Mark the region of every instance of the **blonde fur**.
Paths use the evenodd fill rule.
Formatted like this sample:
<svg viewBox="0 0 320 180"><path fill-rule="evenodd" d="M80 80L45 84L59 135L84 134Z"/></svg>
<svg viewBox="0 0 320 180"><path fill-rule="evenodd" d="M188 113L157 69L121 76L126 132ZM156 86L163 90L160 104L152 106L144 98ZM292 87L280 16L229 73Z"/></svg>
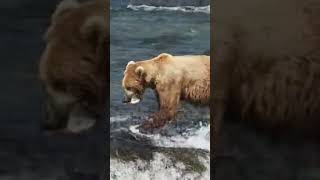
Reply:
<svg viewBox="0 0 320 180"><path fill-rule="evenodd" d="M173 119L176 113L180 100L184 100L196 104L209 105L210 95L210 56L199 55L177 56L173 56L166 53L162 53L156 57L148 60L138 61L127 65L122 83L124 89L130 88L136 89L137 94L133 95L136 97L141 97L145 88L150 88L154 89L157 96L160 109L155 118L154 123L145 124L146 127L159 127L164 125L166 121ZM139 77L141 73L142 71L144 76Z"/></svg>

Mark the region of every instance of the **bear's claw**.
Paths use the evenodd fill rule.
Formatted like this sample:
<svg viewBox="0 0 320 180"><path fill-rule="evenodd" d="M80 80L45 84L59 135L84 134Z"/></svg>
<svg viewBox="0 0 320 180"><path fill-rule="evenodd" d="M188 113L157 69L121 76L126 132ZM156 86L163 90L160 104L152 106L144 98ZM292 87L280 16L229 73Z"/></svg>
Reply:
<svg viewBox="0 0 320 180"><path fill-rule="evenodd" d="M137 128L143 133L152 133L152 134L158 130L165 126L166 122L168 121L168 117L163 113L158 112L158 113L153 114L149 119L144 122L142 122L144 123Z"/></svg>
<svg viewBox="0 0 320 180"><path fill-rule="evenodd" d="M139 131L146 134L150 134L150 133L152 134L156 132L156 131L161 129L165 124L166 123L158 123L155 121L145 121L143 124L138 127Z"/></svg>
<svg viewBox="0 0 320 180"><path fill-rule="evenodd" d="M154 134L155 127L154 129L151 124L152 123L146 122L144 123L138 127L139 131L144 134Z"/></svg>

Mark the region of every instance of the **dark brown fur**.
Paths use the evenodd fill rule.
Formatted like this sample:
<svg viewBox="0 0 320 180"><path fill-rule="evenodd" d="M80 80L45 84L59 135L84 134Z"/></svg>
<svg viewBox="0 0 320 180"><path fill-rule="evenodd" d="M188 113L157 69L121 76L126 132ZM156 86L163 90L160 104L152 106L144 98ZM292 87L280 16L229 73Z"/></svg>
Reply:
<svg viewBox="0 0 320 180"><path fill-rule="evenodd" d="M94 121L100 117L104 111L106 100L107 68L107 46L108 42L107 13L107 6L105 2L99 0L95 1L89 1L81 4L76 1L70 1L64 0L57 8L53 15L51 24L46 35L46 40L47 46L43 53L40 64L40 76L48 97L47 102L47 117L45 124L47 129L65 129L70 118L75 118L93 119Z"/></svg>
<svg viewBox="0 0 320 180"><path fill-rule="evenodd" d="M281 1L271 0L254 1L250 0L241 1L229 0L219 0L214 3L213 19L212 50L213 56L212 73L213 81L212 97L213 136L214 148L218 144L221 126L225 115L232 115L236 120L245 121L263 128L279 132L294 131L304 134L319 135L320 121L320 26L320 2L316 0L301 1L297 0L285 0Z"/></svg>

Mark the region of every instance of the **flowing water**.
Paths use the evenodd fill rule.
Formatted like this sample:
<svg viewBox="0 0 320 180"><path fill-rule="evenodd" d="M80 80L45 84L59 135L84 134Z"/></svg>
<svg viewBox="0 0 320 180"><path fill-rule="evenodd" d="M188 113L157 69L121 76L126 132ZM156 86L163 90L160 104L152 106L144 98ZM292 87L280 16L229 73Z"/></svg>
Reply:
<svg viewBox="0 0 320 180"><path fill-rule="evenodd" d="M179 110L177 121L170 123L158 132L148 137L136 136L132 135L129 131L138 131L134 128L143 122L148 114L157 111L155 96L151 90L146 91L143 100L137 105L126 105L122 103L123 92L121 86L121 81L126 64L131 60L137 60L148 59L163 52L169 53L174 55L203 54L210 49L210 6L198 0L198 4L189 4L197 1L176 1L176 4L170 4L163 1L111 1L110 36L111 40L110 49L111 56L110 61L110 118L111 160L110 179L209 179L209 157L210 147L209 108L197 107L184 103Z"/></svg>

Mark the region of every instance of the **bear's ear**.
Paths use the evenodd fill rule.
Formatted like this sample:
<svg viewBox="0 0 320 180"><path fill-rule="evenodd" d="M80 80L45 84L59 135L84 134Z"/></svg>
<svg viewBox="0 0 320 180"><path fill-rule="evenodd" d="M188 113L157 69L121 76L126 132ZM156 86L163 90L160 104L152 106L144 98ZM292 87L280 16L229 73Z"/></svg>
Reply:
<svg viewBox="0 0 320 180"><path fill-rule="evenodd" d="M55 11L52 16L52 20L53 20L59 16L61 16L65 12L71 9L79 8L80 4L77 0L64 0L58 4Z"/></svg>
<svg viewBox="0 0 320 180"><path fill-rule="evenodd" d="M142 66L138 66L135 71L136 74L141 78L144 76L145 72L144 68Z"/></svg>
<svg viewBox="0 0 320 180"><path fill-rule="evenodd" d="M128 64L127 64L123 74L124 76L127 70L129 65L134 64L136 63L133 61L129 61Z"/></svg>
<svg viewBox="0 0 320 180"><path fill-rule="evenodd" d="M108 37L107 33L108 34L106 17L102 16L91 16L93 17L89 17L82 26L80 30L81 33L86 41L88 41L95 51L106 51L106 49L99 49L99 47L102 47L102 44L107 44L106 42Z"/></svg>
<svg viewBox="0 0 320 180"><path fill-rule="evenodd" d="M45 33L43 37L44 40L47 41L49 39L54 28L55 20L56 22L57 18L62 16L66 13L72 9L76 9L76 8L80 7L80 3L78 1L74 0L62 0L57 6L51 17L51 25Z"/></svg>
<svg viewBox="0 0 320 180"><path fill-rule="evenodd" d="M127 69L129 65L134 64L136 63L133 61L129 61L126 67L126 69Z"/></svg>

